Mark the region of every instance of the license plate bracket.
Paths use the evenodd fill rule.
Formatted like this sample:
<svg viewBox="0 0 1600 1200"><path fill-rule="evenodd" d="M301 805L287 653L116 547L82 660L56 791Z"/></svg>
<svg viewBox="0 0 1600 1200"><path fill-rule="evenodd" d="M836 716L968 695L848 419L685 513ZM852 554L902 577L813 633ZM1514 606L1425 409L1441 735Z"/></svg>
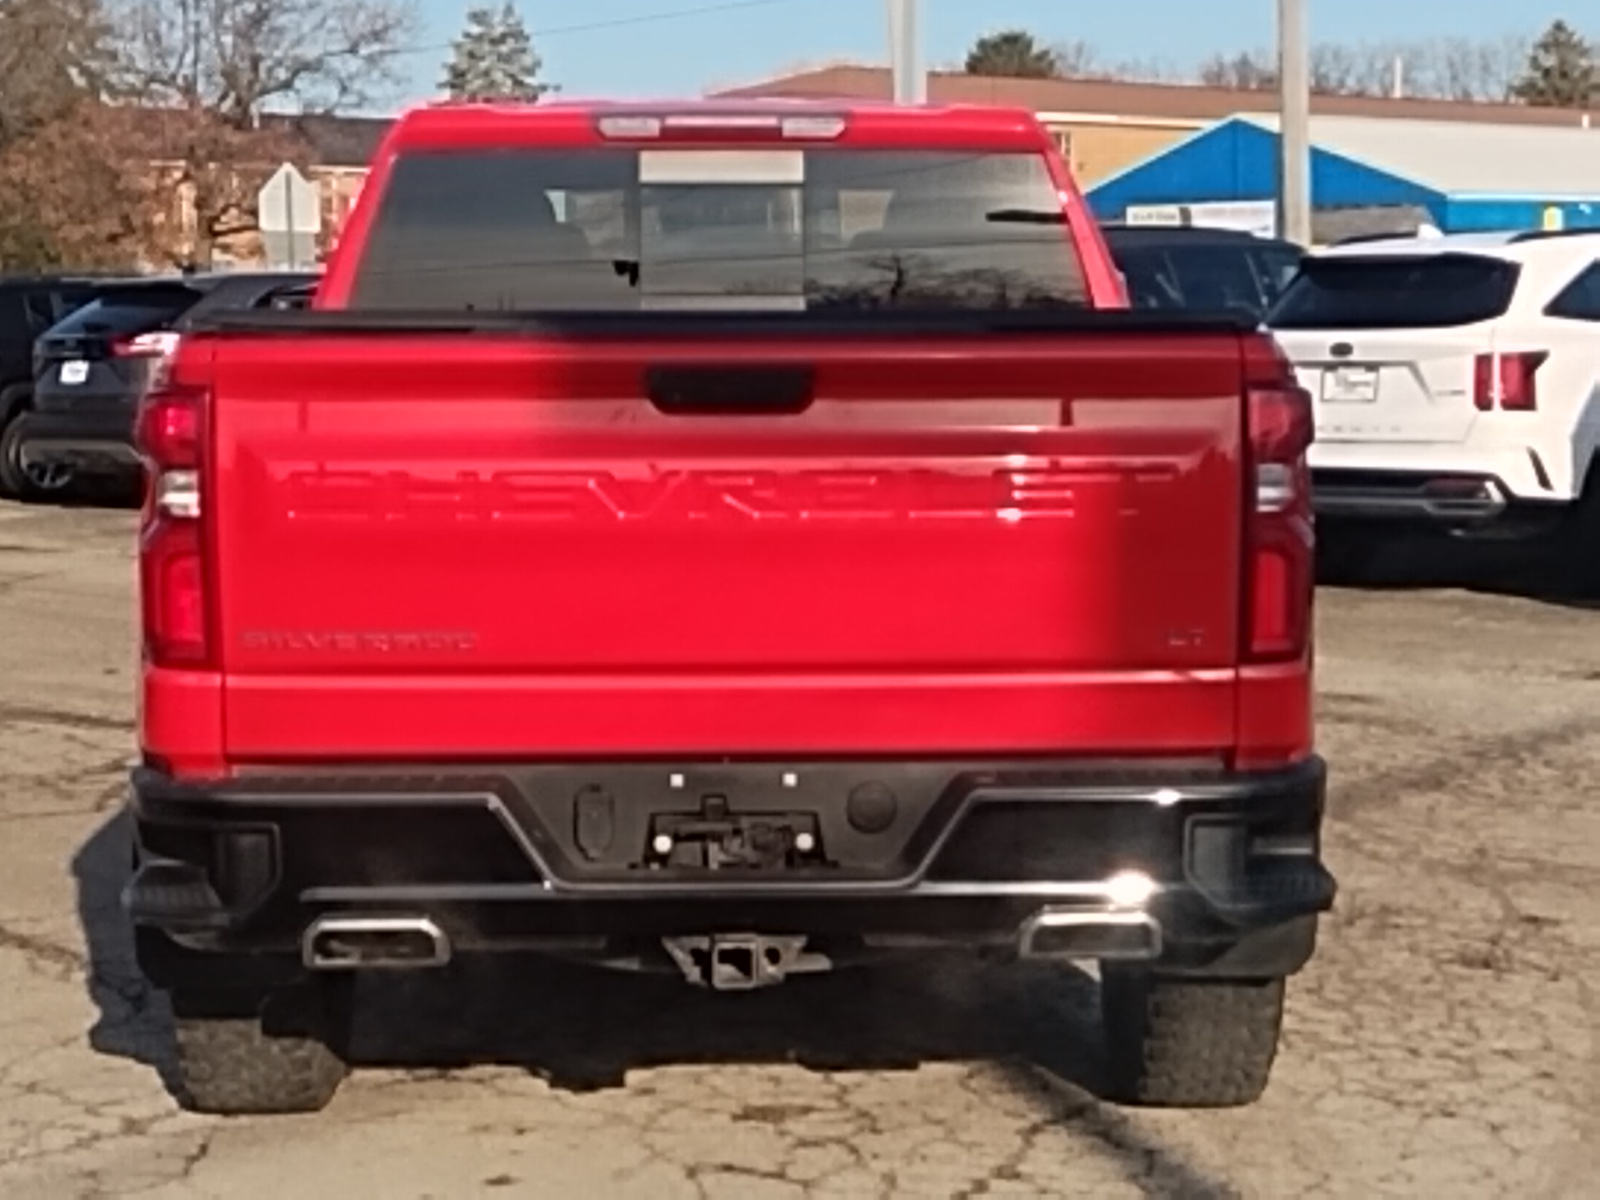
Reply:
<svg viewBox="0 0 1600 1200"><path fill-rule="evenodd" d="M1379 385L1379 374L1375 367L1337 366L1323 370L1321 386L1321 400L1330 403L1373 403L1378 399Z"/></svg>
<svg viewBox="0 0 1600 1200"><path fill-rule="evenodd" d="M818 815L811 813L737 813L730 810L723 796L707 796L698 813L660 813L651 817L650 840L645 861L649 866L712 871L739 870L772 871L824 865Z"/></svg>

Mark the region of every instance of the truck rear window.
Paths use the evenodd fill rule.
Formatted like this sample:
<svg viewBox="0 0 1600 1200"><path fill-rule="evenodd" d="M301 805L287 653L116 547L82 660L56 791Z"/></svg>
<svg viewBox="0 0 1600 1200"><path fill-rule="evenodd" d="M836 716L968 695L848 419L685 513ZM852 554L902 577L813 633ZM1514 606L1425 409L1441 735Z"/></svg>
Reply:
<svg viewBox="0 0 1600 1200"><path fill-rule="evenodd" d="M1031 154L831 150L525 150L416 152L400 157L385 188L360 262L350 308L391 310L606 311L648 308L781 309L860 307L1020 308L1088 305L1084 278L1044 156Z"/></svg>
<svg viewBox="0 0 1600 1200"><path fill-rule="evenodd" d="M1514 263L1490 257L1454 253L1414 256L1329 257L1308 259L1267 317L1267 324L1273 329L1398 329L1456 327L1492 320L1504 314L1511 303L1520 270Z"/></svg>

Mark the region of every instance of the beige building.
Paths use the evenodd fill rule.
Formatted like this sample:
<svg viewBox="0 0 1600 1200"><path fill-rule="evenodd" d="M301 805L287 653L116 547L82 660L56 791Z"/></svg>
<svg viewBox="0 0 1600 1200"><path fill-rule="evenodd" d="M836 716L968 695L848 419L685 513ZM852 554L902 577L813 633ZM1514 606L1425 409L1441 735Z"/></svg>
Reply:
<svg viewBox="0 0 1600 1200"><path fill-rule="evenodd" d="M931 72L927 83L931 102L1005 105L1031 109L1053 130L1080 183L1087 187L1164 149L1186 136L1234 114L1276 112L1276 97L1273 93L1175 84L1147 84L1102 80L1020 79L970 75L960 72ZM1389 117L1502 124L1575 125L1584 123L1588 115L1570 110L1532 108L1524 105L1320 95L1312 100L1313 113L1330 116ZM713 93L720 97L761 97L890 99L892 95L892 78L887 68L863 65L838 65L803 71Z"/></svg>

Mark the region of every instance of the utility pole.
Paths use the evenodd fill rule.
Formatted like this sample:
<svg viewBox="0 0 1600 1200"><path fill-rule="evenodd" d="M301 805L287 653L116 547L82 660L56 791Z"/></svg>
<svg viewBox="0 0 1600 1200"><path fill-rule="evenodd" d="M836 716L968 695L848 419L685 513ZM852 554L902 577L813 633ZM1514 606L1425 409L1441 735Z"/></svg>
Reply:
<svg viewBox="0 0 1600 1200"><path fill-rule="evenodd" d="M920 104L926 102L926 76L920 60L919 10L920 0L887 0L890 59L893 81L894 103L906 105Z"/></svg>
<svg viewBox="0 0 1600 1200"><path fill-rule="evenodd" d="M1278 206L1280 236L1306 246L1311 244L1310 147L1310 90L1306 0L1277 0L1280 97L1280 172Z"/></svg>

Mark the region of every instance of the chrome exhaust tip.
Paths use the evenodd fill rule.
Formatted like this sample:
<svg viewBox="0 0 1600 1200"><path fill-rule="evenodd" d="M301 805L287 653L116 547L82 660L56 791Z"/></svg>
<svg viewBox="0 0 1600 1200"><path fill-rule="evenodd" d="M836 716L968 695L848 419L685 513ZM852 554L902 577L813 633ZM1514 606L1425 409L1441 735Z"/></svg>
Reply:
<svg viewBox="0 0 1600 1200"><path fill-rule="evenodd" d="M1149 961L1159 957L1163 948L1160 923L1146 912L1045 908L1027 918L1019 932L1019 956L1025 959L1124 961Z"/></svg>
<svg viewBox="0 0 1600 1200"><path fill-rule="evenodd" d="M424 916L364 916L328 915L315 919L304 934L302 945L303 961L307 968L319 971L367 969L416 969L445 966L451 959L450 939L436 922Z"/></svg>

